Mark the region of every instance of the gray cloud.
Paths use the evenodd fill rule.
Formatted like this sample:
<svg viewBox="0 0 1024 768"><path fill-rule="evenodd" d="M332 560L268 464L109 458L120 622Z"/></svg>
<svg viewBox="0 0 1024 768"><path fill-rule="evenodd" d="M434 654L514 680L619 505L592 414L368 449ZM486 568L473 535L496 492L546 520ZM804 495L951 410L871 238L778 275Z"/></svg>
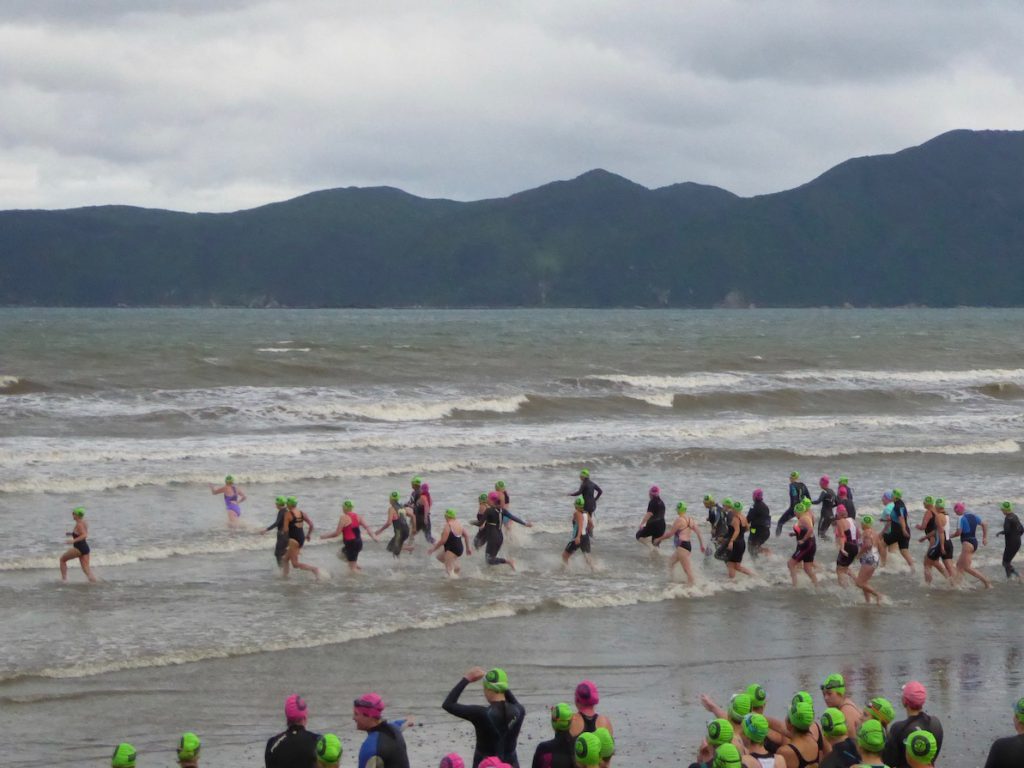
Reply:
<svg viewBox="0 0 1024 768"><path fill-rule="evenodd" d="M652 187L691 179L754 195L798 185L850 156L895 151L952 128L1024 128L1024 66L1016 52L1024 47L1024 8L1012 3L764 1L713 0L657 4L584 1L494 3L306 2L74 2L7 2L0 37L0 207L57 207L115 202L193 210L228 210L247 207L324 187L389 184L423 195L469 199L501 195L601 166Z"/></svg>

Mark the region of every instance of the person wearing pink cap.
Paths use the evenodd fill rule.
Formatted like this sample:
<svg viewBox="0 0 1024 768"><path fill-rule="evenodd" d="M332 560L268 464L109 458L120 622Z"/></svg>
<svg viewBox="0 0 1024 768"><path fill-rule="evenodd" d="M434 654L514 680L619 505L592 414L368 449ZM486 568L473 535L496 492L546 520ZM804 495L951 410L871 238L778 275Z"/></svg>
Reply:
<svg viewBox="0 0 1024 768"><path fill-rule="evenodd" d="M649 488L649 500L647 508L635 536L638 542L644 539L649 539L654 546L659 546L659 537L664 535L666 527L665 517L666 509L664 501L660 498L660 489L656 484Z"/></svg>
<svg viewBox="0 0 1024 768"><path fill-rule="evenodd" d="M933 734L938 745L938 755L941 751L943 739L943 728L938 718L923 711L928 694L924 685L917 681L911 681L904 685L902 691L902 704L908 715L906 719L891 723L883 752L884 763L891 768L910 768L906 757L904 743L908 735L916 730L925 730Z"/></svg>
<svg viewBox="0 0 1024 768"><path fill-rule="evenodd" d="M455 753L451 753L442 757L439 768L465 768L465 763L461 757Z"/></svg>
<svg viewBox="0 0 1024 768"><path fill-rule="evenodd" d="M409 761L402 731L406 725L412 725L412 720L400 720L389 722L383 718L385 703L379 694L370 692L362 695L354 701L352 718L358 730L366 732L367 736L360 748L358 759L358 768L409 768Z"/></svg>
<svg viewBox="0 0 1024 768"><path fill-rule="evenodd" d="M310 768L316 764L316 745L321 735L306 730L308 715L308 708L304 699L299 694L292 694L285 701L286 730L270 738L267 743L265 751L265 768Z"/></svg>
<svg viewBox="0 0 1024 768"><path fill-rule="evenodd" d="M823 540L830 538L828 533L834 522L834 511L838 503L838 498L835 492L830 486L830 479L827 475L823 475L819 481L820 492L818 498L812 501L812 505L821 505L821 512L818 524L818 536Z"/></svg>
<svg viewBox="0 0 1024 768"><path fill-rule="evenodd" d="M753 558L757 558L762 554L771 555L771 551L764 546L771 536L771 515L770 510L764 499L763 489L757 488L752 492L752 505L749 509L746 516L750 531L749 540L750 553Z"/></svg>
<svg viewBox="0 0 1024 768"><path fill-rule="evenodd" d="M578 684L575 690L575 702L577 709L570 723L569 733L574 740L582 733L593 732L602 727L607 728L614 736L614 731L610 719L603 715L596 713L595 708L600 700L597 687L592 681L584 680Z"/></svg>
<svg viewBox="0 0 1024 768"><path fill-rule="evenodd" d="M497 757L487 757L478 764L477 768L514 768L510 764L503 761Z"/></svg>

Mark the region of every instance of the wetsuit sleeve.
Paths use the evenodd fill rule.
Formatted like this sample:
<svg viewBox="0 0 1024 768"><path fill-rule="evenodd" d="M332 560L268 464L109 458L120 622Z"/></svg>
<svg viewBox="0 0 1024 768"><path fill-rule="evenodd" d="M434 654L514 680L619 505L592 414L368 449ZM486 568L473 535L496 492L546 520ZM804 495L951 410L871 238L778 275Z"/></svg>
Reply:
<svg viewBox="0 0 1024 768"><path fill-rule="evenodd" d="M265 530L268 531L275 529L280 530L283 524L284 516L284 510L279 510L278 513L277 518L274 523L267 527Z"/></svg>
<svg viewBox="0 0 1024 768"><path fill-rule="evenodd" d="M594 500L597 501L603 494L602 489L594 482L593 487L596 493Z"/></svg>
<svg viewBox="0 0 1024 768"><path fill-rule="evenodd" d="M507 510L502 513L504 518L506 518L521 525L526 525L526 522L517 516Z"/></svg>
<svg viewBox="0 0 1024 768"><path fill-rule="evenodd" d="M583 485L581 484L579 488L575 491L567 495L572 496L578 496L583 495L584 489Z"/></svg>
<svg viewBox="0 0 1024 768"><path fill-rule="evenodd" d="M816 505L820 505L825 497L825 493L823 490L819 495L817 499L812 501L812 504Z"/></svg>
<svg viewBox="0 0 1024 768"><path fill-rule="evenodd" d="M453 715L470 721L475 724L486 717L487 708L479 705L465 705L458 702L459 698L469 683L468 679L462 678L452 689L442 704L443 709Z"/></svg>

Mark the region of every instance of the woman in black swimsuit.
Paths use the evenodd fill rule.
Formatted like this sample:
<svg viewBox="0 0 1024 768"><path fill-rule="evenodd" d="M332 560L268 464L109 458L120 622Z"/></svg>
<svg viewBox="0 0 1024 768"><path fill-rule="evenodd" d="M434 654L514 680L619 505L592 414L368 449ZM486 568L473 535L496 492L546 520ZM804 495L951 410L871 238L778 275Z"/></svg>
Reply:
<svg viewBox="0 0 1024 768"><path fill-rule="evenodd" d="M74 559L79 559L82 570L90 582L96 582L97 580L90 567L90 548L87 541L88 531L88 526L84 518L86 510L82 507L77 507L72 512L72 517L75 522L74 530L65 534L71 538L71 547L60 558L60 568L62 581L67 581L67 562Z"/></svg>
<svg viewBox="0 0 1024 768"><path fill-rule="evenodd" d="M440 539L428 550L428 554L432 554L439 549L443 551L437 555L437 560L444 565L448 576L457 575L462 571L457 560L464 554L471 555L470 540L469 535L460 521L456 520L456 511L448 508L445 513L445 524Z"/></svg>
<svg viewBox="0 0 1024 768"><path fill-rule="evenodd" d="M284 555L282 577L288 578L290 567L302 570L312 571L318 581L320 577L319 569L299 561L299 553L305 542L308 535L312 534L314 527L312 520L301 510L297 508L297 501L295 497L288 497L284 522L288 532L288 547ZM304 528L308 525L308 534Z"/></svg>

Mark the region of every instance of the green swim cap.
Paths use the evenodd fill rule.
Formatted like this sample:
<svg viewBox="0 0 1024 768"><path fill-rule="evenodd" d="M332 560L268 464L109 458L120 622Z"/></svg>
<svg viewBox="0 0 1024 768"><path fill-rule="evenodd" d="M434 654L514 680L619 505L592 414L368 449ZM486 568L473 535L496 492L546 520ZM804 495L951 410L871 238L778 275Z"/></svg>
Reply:
<svg viewBox="0 0 1024 768"><path fill-rule="evenodd" d="M504 490L506 487L506 483L502 480L500 480L495 483L495 489L498 490Z"/></svg>
<svg viewBox="0 0 1024 768"><path fill-rule="evenodd" d="M765 705L767 698L767 691L759 684L752 684L746 688L746 693L750 696L752 704L752 708L759 708Z"/></svg>
<svg viewBox="0 0 1024 768"><path fill-rule="evenodd" d="M455 519L457 514L455 509L450 508L445 510L444 517L447 519Z"/></svg>
<svg viewBox="0 0 1024 768"><path fill-rule="evenodd" d="M738 748L731 743L721 745L716 749L714 760L712 764L713 768L732 768L736 766L742 766L742 760Z"/></svg>
<svg viewBox="0 0 1024 768"><path fill-rule="evenodd" d="M275 506L286 506L286 498L282 496L277 496L275 499Z"/></svg>
<svg viewBox="0 0 1024 768"><path fill-rule="evenodd" d="M478 501L481 502L487 502L488 500L488 494L486 493L481 493L478 497Z"/></svg>
<svg viewBox="0 0 1024 768"><path fill-rule="evenodd" d="M614 739L610 731L604 727L598 727L594 732L598 738L600 743L600 757L604 760L611 758L615 752L615 744Z"/></svg>
<svg viewBox="0 0 1024 768"><path fill-rule="evenodd" d="M320 737L316 744L316 753L318 762L326 764L335 764L340 761L343 751L342 744L338 736L332 733L327 733Z"/></svg>
<svg viewBox="0 0 1024 768"><path fill-rule="evenodd" d="M484 679L484 688L493 692L504 693L509 690L507 674L502 668L493 668L486 673Z"/></svg>
<svg viewBox="0 0 1024 768"><path fill-rule="evenodd" d="M847 736L847 723L844 713L839 709L830 707L824 711L820 720L822 729L825 735L829 737Z"/></svg>
<svg viewBox="0 0 1024 768"><path fill-rule="evenodd" d="M581 469L579 475L583 478L588 478L590 477L590 473L588 469Z"/></svg>
<svg viewBox="0 0 1024 768"><path fill-rule="evenodd" d="M766 740L769 733L770 727L768 720L764 715L757 713L749 713L743 718L742 729L745 736L752 742L756 744L761 744Z"/></svg>
<svg viewBox="0 0 1024 768"><path fill-rule="evenodd" d="M73 509L72 513L74 517L84 517L86 511L84 507L77 507Z"/></svg>
<svg viewBox="0 0 1024 768"><path fill-rule="evenodd" d="M901 499L902 497L902 491L899 489L893 489L892 491L892 495L894 499Z"/></svg>
<svg viewBox="0 0 1024 768"><path fill-rule="evenodd" d="M227 475L225 478L225 483L228 484L234 483L234 477L231 475Z"/></svg>
<svg viewBox="0 0 1024 768"><path fill-rule="evenodd" d="M592 732L581 733L576 740L574 750L576 761L578 765L589 766L596 766L601 764L601 743L599 738Z"/></svg>
<svg viewBox="0 0 1024 768"><path fill-rule="evenodd" d="M944 498L940 497L936 498L934 502L935 506L941 508L945 508L945 503Z"/></svg>
<svg viewBox="0 0 1024 768"><path fill-rule="evenodd" d="M1000 506L1001 511L1006 512L1012 512L1013 507L1011 501L1003 501Z"/></svg>
<svg viewBox="0 0 1024 768"><path fill-rule="evenodd" d="M573 714L573 708L567 703L558 703L550 709L552 727L555 731L562 732L569 730Z"/></svg>
<svg viewBox="0 0 1024 768"><path fill-rule="evenodd" d="M859 748L866 751L874 753L881 753L885 744L885 733L882 725L878 720L868 719L859 728L857 734L857 743Z"/></svg>
<svg viewBox="0 0 1024 768"><path fill-rule="evenodd" d="M114 750L111 760L111 768L135 768L136 762L136 750L130 743L120 743Z"/></svg>
<svg viewBox="0 0 1024 768"><path fill-rule="evenodd" d="M815 715L813 703L806 699L801 698L793 700L788 715L788 720L797 731L805 732L809 731L815 720Z"/></svg>
<svg viewBox="0 0 1024 768"><path fill-rule="evenodd" d="M1020 698L1016 703L1014 709L1015 714L1017 718L1020 722L1024 723L1024 698Z"/></svg>
<svg viewBox="0 0 1024 768"><path fill-rule="evenodd" d="M289 496L286 500L287 506L292 507L297 506L297 499L293 496Z"/></svg>
<svg viewBox="0 0 1024 768"><path fill-rule="evenodd" d="M687 506L684 501L677 502L676 508L677 514L682 515L686 514L687 510Z"/></svg>
<svg viewBox="0 0 1024 768"><path fill-rule="evenodd" d="M350 500L346 499L343 503L343 508L347 510L349 509L353 509L354 507L354 503Z"/></svg>
<svg viewBox="0 0 1024 768"><path fill-rule="evenodd" d="M418 476L414 476L411 480L411 485L418 486L422 484L422 479Z"/></svg>
<svg viewBox="0 0 1024 768"><path fill-rule="evenodd" d="M179 761L194 760L200 752L201 744L199 737L195 733L187 732L180 737L177 753L177 757Z"/></svg>
<svg viewBox="0 0 1024 768"><path fill-rule="evenodd" d="M849 481L847 477L845 476L841 476L838 480L838 485L848 485Z"/></svg>
<svg viewBox="0 0 1024 768"><path fill-rule="evenodd" d="M869 515L863 515L861 519L862 526L869 527L873 525L874 520L873 516Z"/></svg>
<svg viewBox="0 0 1024 768"><path fill-rule="evenodd" d="M799 472L795 471L794 471L790 473L790 479L793 480L798 480L800 476Z"/></svg>
<svg viewBox="0 0 1024 768"><path fill-rule="evenodd" d="M727 498L723 499L722 506L727 508L731 508L733 504L733 499L732 501L731 497L725 497Z"/></svg>
<svg viewBox="0 0 1024 768"><path fill-rule="evenodd" d="M923 502L924 505L934 505L934 501L935 501L934 497L930 495L924 497Z"/></svg>
<svg viewBox="0 0 1024 768"><path fill-rule="evenodd" d="M732 505L732 508L736 511L741 512L743 508L743 506L742 502L738 501L734 501Z"/></svg>
<svg viewBox="0 0 1024 768"><path fill-rule="evenodd" d="M745 693L739 693L731 696L728 712L729 719L735 724L740 724L745 715L749 714L752 708L752 704L751 697Z"/></svg>
<svg viewBox="0 0 1024 768"><path fill-rule="evenodd" d="M714 747L731 742L734 737L734 730L732 725L728 720L721 718L717 718L707 722L707 739L709 744Z"/></svg>
<svg viewBox="0 0 1024 768"><path fill-rule="evenodd" d="M912 756L915 760L920 762L931 763L937 755L938 749L938 744L935 736L930 732L923 730L915 730L907 736L904 742L905 749L908 756Z"/></svg>
<svg viewBox="0 0 1024 768"><path fill-rule="evenodd" d="M708 503L714 503L715 501L714 497L713 496L709 494L705 494L703 498L703 502Z"/></svg>
<svg viewBox="0 0 1024 768"><path fill-rule="evenodd" d="M585 503L583 496L577 496L574 501L574 506L580 508L584 507Z"/></svg>
<svg viewBox="0 0 1024 768"><path fill-rule="evenodd" d="M837 673L834 673L827 676L821 685L821 689L823 692L828 691L834 691L840 694L845 694L845 681L842 675Z"/></svg>
<svg viewBox="0 0 1024 768"><path fill-rule="evenodd" d="M867 717L878 720L885 727L895 719L895 709L890 701L882 697L875 697L870 700L864 709Z"/></svg>
<svg viewBox="0 0 1024 768"><path fill-rule="evenodd" d="M400 493L397 491L394 491L390 492L389 497L391 500L395 500L397 501L400 497Z"/></svg>

